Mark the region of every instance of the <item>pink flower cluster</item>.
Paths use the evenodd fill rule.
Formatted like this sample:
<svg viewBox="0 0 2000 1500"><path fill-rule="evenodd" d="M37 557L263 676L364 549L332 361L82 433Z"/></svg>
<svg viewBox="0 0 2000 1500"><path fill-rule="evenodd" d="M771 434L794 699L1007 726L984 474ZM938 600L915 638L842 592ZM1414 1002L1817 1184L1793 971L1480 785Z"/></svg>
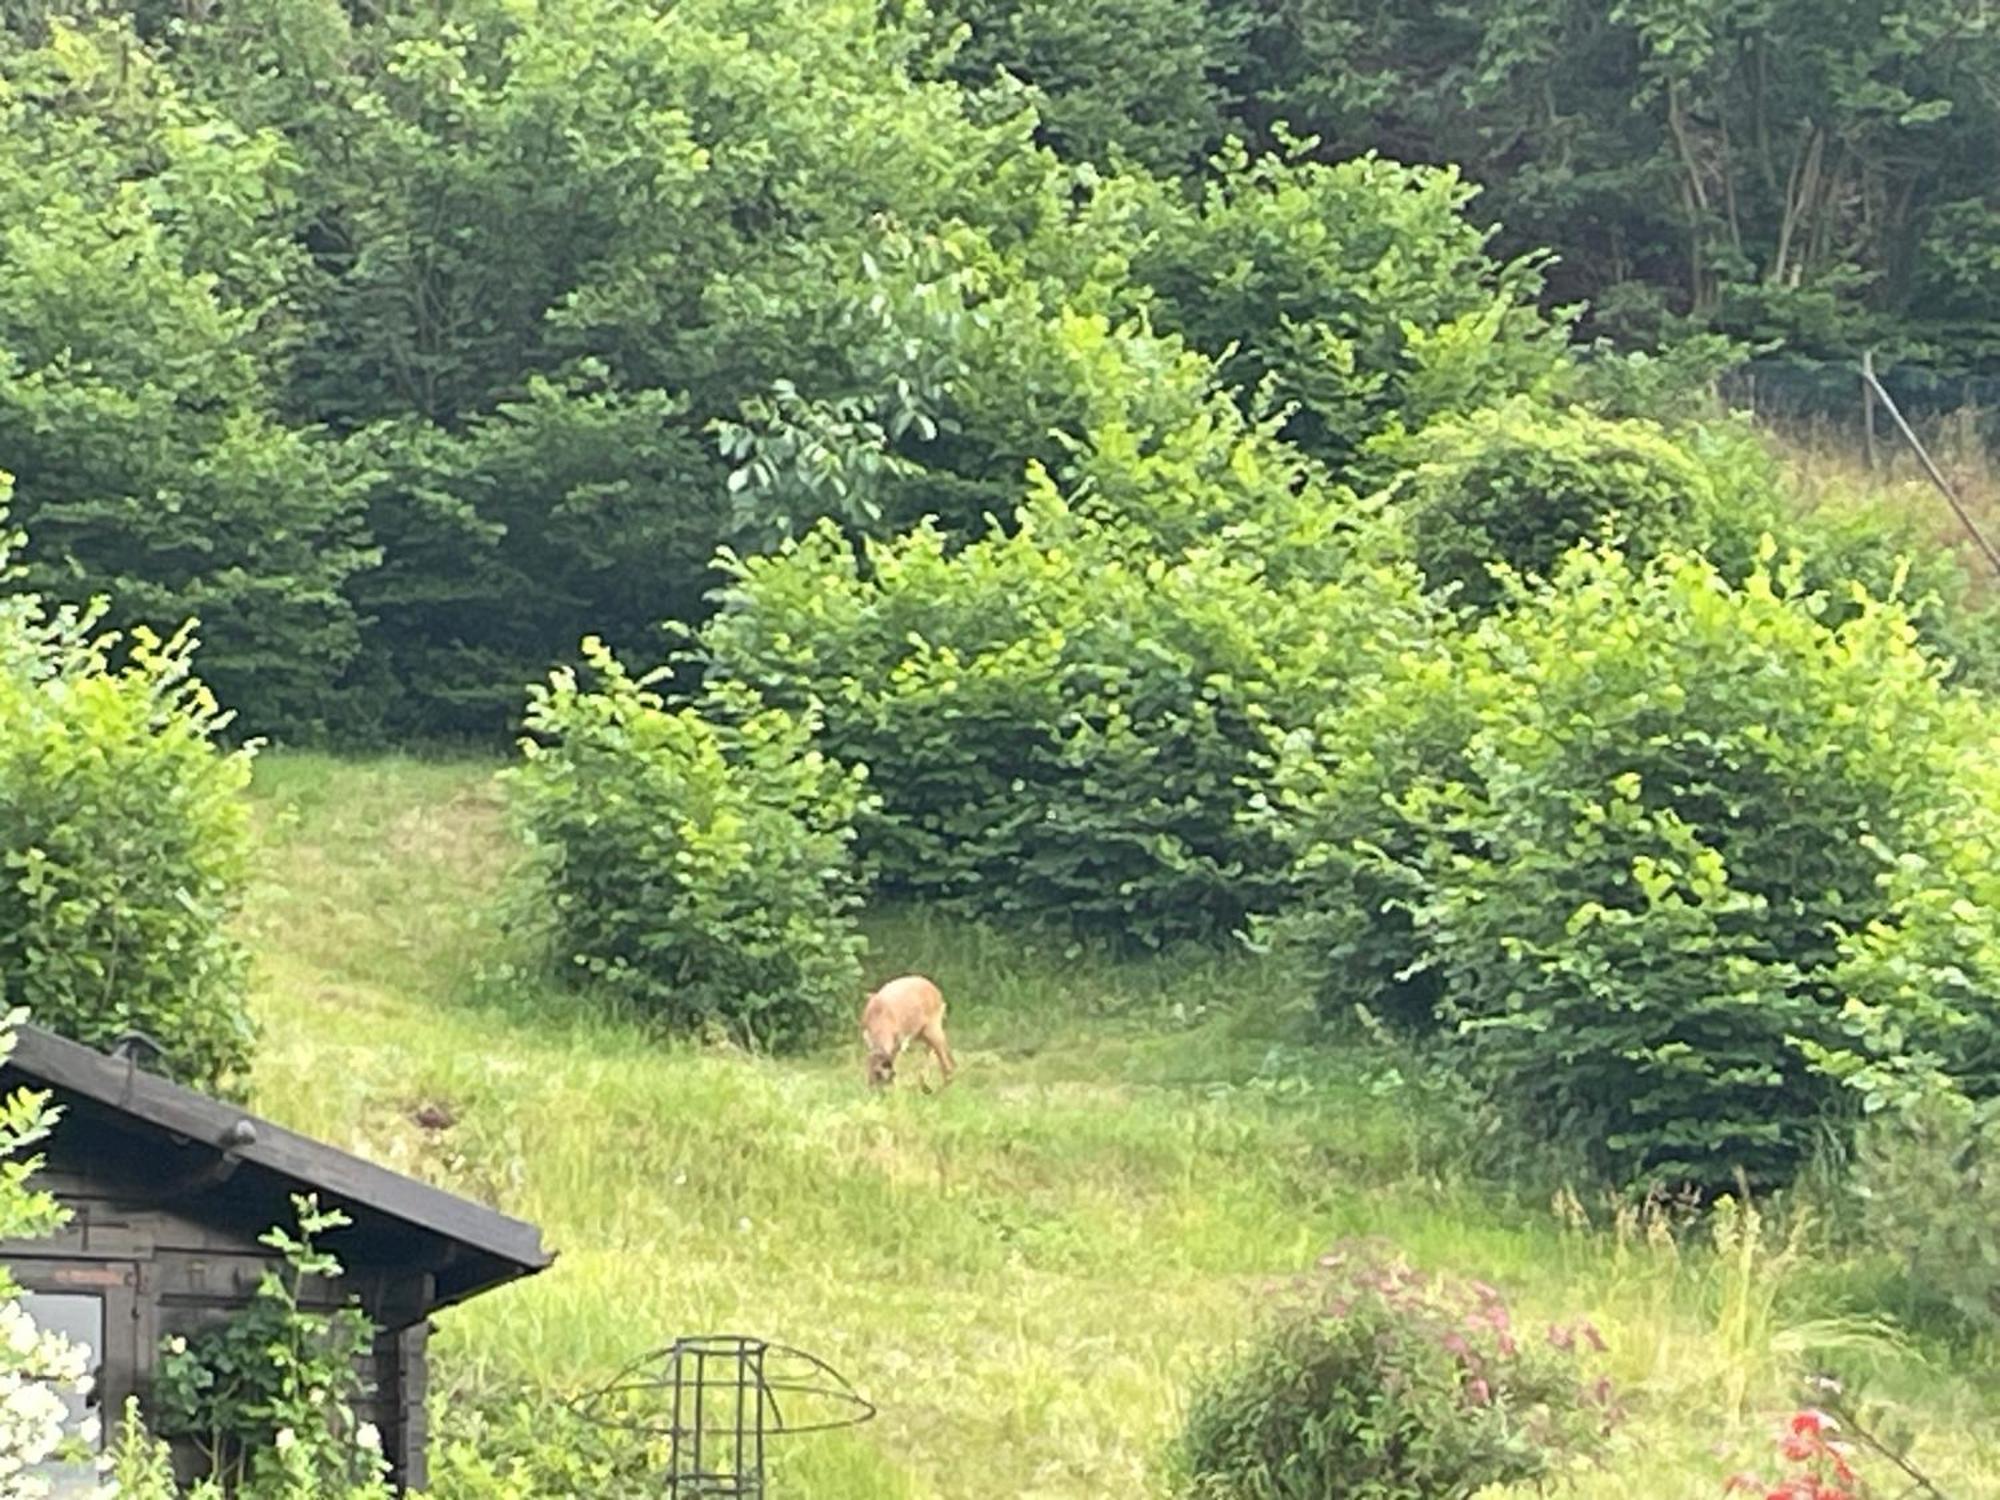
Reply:
<svg viewBox="0 0 2000 1500"><path fill-rule="evenodd" d="M1362 1300L1371 1300L1402 1318L1401 1333L1383 1332L1377 1339L1386 1357L1403 1338L1423 1339L1449 1354L1457 1367L1458 1391L1467 1407L1492 1408L1516 1383L1524 1351L1503 1295L1489 1283L1418 1271L1386 1244L1365 1240L1344 1242L1320 1257L1317 1264L1324 1279L1318 1289L1319 1305L1333 1319L1352 1317ZM1545 1340L1550 1350L1573 1359L1585 1350L1606 1353L1606 1342L1592 1323L1549 1324ZM1609 1379L1602 1377L1575 1392L1582 1405L1597 1412L1606 1433L1623 1417ZM1401 1386L1404 1374L1385 1358L1384 1383L1392 1388ZM1547 1417L1528 1416L1532 1426Z"/></svg>

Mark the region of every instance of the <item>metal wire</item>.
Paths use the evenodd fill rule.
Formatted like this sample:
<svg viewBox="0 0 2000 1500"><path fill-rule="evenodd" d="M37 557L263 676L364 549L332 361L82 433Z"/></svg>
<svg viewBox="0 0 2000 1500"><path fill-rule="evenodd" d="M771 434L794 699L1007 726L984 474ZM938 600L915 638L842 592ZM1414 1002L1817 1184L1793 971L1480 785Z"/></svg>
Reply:
<svg viewBox="0 0 2000 1500"><path fill-rule="evenodd" d="M855 1392L847 1379L815 1355L742 1334L686 1337L637 1359L605 1385L573 1404L578 1416L598 1426L669 1444L663 1483L670 1500L718 1500L765 1495L766 1438L828 1431L865 1422L877 1415L875 1406ZM805 1403L807 1420L789 1421L779 1396Z"/></svg>

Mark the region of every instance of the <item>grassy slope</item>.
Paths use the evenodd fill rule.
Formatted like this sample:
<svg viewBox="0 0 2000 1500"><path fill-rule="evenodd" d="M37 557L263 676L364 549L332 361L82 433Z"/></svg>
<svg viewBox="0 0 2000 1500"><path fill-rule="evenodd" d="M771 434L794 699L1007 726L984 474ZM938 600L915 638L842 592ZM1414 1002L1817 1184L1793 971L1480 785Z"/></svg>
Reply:
<svg viewBox="0 0 2000 1500"><path fill-rule="evenodd" d="M1847 1283L1767 1248L1729 1260L1675 1250L1640 1230L1565 1231L1550 1213L1507 1210L1430 1165L1402 1105L1358 1076L1355 1059L1302 1046L1271 975L1252 960L1110 966L908 914L872 925L877 967L933 972L949 995L963 1081L947 1094L866 1095L854 1047L791 1063L664 1046L505 972L507 942L480 917L508 859L489 767L269 755L255 789L264 854L250 914L266 1043L256 1080L262 1106L283 1120L538 1221L563 1258L549 1274L446 1316L442 1376L463 1385L519 1379L570 1389L679 1332L755 1331L821 1353L883 1405L881 1420L852 1434L801 1439L787 1451L779 1493L824 1500L1142 1495L1188 1376L1234 1337L1259 1289L1344 1233L1388 1234L1420 1259L1491 1277L1518 1295L1526 1315L1591 1314L1613 1342L1613 1374L1637 1392L1637 1440L1585 1495L1714 1496L1720 1476L1763 1458L1787 1348L1854 1329L1810 1327ZM1890 1388L1918 1408L1932 1453L1961 1496L2000 1493L1991 1388L1913 1356L1866 1355ZM459 1123L433 1139L407 1117L423 1101L445 1104Z"/></svg>

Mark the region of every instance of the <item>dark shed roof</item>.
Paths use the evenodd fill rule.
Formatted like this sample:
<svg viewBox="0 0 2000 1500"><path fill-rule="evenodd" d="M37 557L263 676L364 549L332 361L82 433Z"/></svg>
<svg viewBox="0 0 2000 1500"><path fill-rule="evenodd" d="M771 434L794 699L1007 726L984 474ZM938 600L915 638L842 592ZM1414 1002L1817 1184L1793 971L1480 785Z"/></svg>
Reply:
<svg viewBox="0 0 2000 1500"><path fill-rule="evenodd" d="M543 1270L553 1262L536 1227L340 1151L147 1072L128 1059L109 1056L32 1026L23 1026L0 1080L8 1088L24 1083L51 1089L70 1117L85 1115L93 1135L101 1131L172 1157L179 1170L201 1178L207 1198L234 1217L262 1227L291 1221L290 1195L315 1192L327 1206L339 1206L355 1223L332 1245L352 1269L357 1263L422 1265L436 1276L432 1307L449 1306L505 1282Z"/></svg>

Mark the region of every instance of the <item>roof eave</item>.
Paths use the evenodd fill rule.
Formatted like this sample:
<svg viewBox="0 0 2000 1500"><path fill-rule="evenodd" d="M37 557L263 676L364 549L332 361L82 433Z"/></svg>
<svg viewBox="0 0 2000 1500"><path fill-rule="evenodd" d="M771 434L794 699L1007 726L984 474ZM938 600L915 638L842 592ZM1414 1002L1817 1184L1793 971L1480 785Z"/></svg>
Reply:
<svg viewBox="0 0 2000 1500"><path fill-rule="evenodd" d="M19 1028L7 1067L49 1087L88 1099L160 1129L191 1139L309 1189L468 1247L510 1269L480 1285L467 1287L451 1297L452 1303L547 1268L555 1257L543 1247L539 1228L306 1137L88 1047L31 1025Z"/></svg>

